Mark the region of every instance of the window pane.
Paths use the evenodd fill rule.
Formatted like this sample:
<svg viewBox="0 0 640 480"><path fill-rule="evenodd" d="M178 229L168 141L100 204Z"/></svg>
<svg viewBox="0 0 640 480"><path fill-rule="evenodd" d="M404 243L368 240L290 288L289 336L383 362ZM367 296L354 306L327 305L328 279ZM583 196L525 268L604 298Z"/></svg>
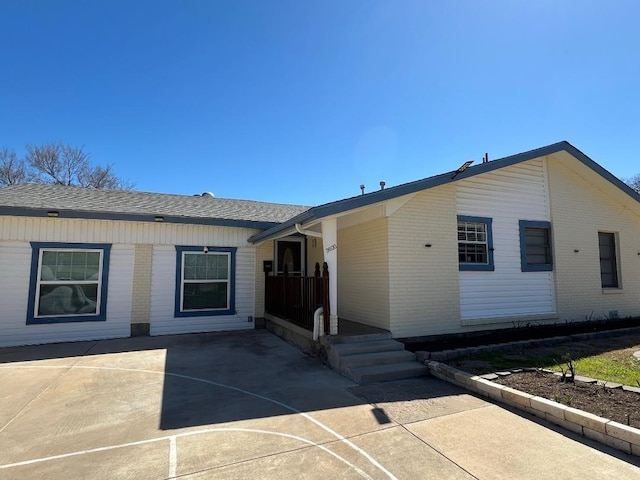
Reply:
<svg viewBox="0 0 640 480"><path fill-rule="evenodd" d="M459 261L462 263L481 263L485 264L488 263L487 256L487 250L486 245L478 244L474 244L458 243L459 255Z"/></svg>
<svg viewBox="0 0 640 480"><path fill-rule="evenodd" d="M187 266L191 267L196 265L196 255L192 254L185 254L184 257L184 265Z"/></svg>
<svg viewBox="0 0 640 480"><path fill-rule="evenodd" d="M98 284L82 285L69 284L63 285L56 284L56 285L45 284L40 286L40 295L38 307L38 316L57 315L88 314L93 314L97 313Z"/></svg>
<svg viewBox="0 0 640 480"><path fill-rule="evenodd" d="M602 287L609 288L615 288L619 287L617 271L615 240L615 234L599 232L599 247L600 257L601 279Z"/></svg>
<svg viewBox="0 0 640 480"><path fill-rule="evenodd" d="M216 283L189 283L184 285L183 310L212 309L223 309L228 308L227 303L227 282L218 282Z"/></svg>
<svg viewBox="0 0 640 480"><path fill-rule="evenodd" d="M485 223L463 222L458 222L458 239L459 263L467 263L488 264L488 250L487 227Z"/></svg>
<svg viewBox="0 0 640 480"><path fill-rule="evenodd" d="M547 265L551 264L551 252L549 240L549 230L546 228L526 227L525 232L526 262L529 265Z"/></svg>
<svg viewBox="0 0 640 480"><path fill-rule="evenodd" d="M208 259L207 279L218 280L226 280L228 277L228 255L210 255Z"/></svg>
<svg viewBox="0 0 640 480"><path fill-rule="evenodd" d="M209 253L205 254L198 253L196 254L184 254L183 278L186 280L228 280L229 256L225 254L221 254Z"/></svg>
<svg viewBox="0 0 640 480"><path fill-rule="evenodd" d="M183 273L184 279L189 280L196 279L195 272L195 266L190 266L186 265L186 258L185 260L185 266L183 270Z"/></svg>

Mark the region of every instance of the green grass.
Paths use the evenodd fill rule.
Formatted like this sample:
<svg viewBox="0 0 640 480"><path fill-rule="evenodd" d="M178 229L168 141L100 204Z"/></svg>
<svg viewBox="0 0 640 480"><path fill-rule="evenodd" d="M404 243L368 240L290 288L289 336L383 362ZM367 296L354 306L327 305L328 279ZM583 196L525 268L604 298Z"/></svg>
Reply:
<svg viewBox="0 0 640 480"><path fill-rule="evenodd" d="M605 355L596 355L579 359L574 362L576 370L576 374L617 383L634 386L640 385L636 382L640 380L640 362L636 361L626 365L618 360L610 358Z"/></svg>
<svg viewBox="0 0 640 480"><path fill-rule="evenodd" d="M515 351L508 350L483 353L451 360L449 363L457 367L472 373L481 374L504 370L526 367L549 369L555 371L568 370L566 362L562 358L567 354L572 355L565 345L554 348L555 353L549 353L549 348L541 349L527 349ZM591 355L583 353L579 358L573 358L576 374L601 380L639 387L640 375L640 361L634 359L631 352L627 349L622 349Z"/></svg>

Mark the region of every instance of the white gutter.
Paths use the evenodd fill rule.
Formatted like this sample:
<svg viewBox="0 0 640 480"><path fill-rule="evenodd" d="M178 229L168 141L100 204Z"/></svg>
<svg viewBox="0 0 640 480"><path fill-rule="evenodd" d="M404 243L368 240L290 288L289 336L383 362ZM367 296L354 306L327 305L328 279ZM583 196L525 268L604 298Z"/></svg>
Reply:
<svg viewBox="0 0 640 480"><path fill-rule="evenodd" d="M300 224L296 222L295 227L296 231L301 234L304 235L320 238L322 238L322 233L314 232L316 231L307 230L303 230Z"/></svg>

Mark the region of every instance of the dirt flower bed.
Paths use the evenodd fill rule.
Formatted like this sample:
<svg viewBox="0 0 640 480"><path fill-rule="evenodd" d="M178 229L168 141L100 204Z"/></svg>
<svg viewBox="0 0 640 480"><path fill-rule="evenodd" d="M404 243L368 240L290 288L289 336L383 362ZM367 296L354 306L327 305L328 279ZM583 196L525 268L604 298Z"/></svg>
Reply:
<svg viewBox="0 0 640 480"><path fill-rule="evenodd" d="M640 428L640 394L624 390L620 388L611 389L597 384L583 382L567 383L560 382L559 377L550 373L535 371L525 371L498 378L494 382L503 385L537 396L555 401L562 404L588 412L636 428Z"/></svg>

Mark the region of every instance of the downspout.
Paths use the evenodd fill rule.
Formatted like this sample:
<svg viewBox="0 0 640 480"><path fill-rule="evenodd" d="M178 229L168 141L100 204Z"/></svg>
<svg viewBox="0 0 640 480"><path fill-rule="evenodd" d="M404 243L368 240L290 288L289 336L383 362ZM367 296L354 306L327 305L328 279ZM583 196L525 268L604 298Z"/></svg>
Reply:
<svg viewBox="0 0 640 480"><path fill-rule="evenodd" d="M315 310L314 314L313 333L313 341L317 341L319 337L321 325L320 320L320 315L323 314L323 307L319 307Z"/></svg>

